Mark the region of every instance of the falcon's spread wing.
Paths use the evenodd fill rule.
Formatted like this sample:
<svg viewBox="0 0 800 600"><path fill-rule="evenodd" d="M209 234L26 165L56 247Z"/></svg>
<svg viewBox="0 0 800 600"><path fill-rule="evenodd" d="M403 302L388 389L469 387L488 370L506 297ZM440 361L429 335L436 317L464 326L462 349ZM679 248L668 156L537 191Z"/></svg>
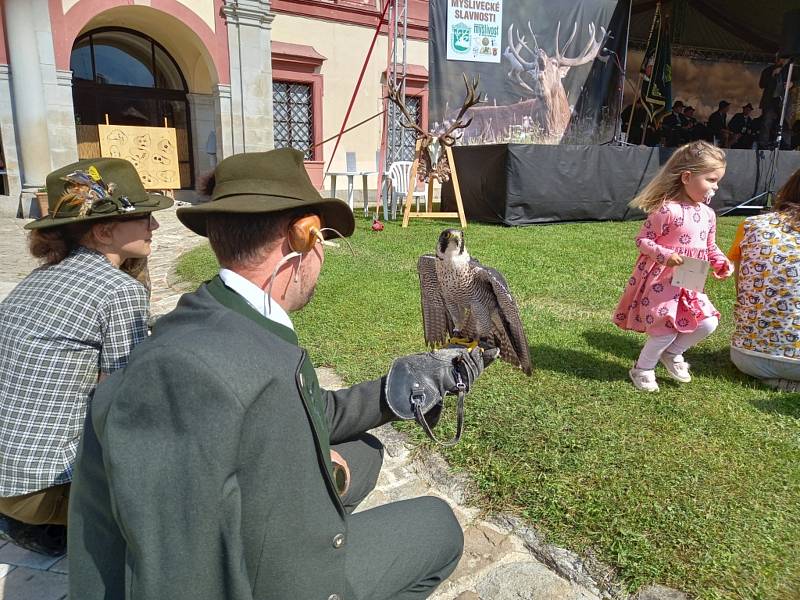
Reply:
<svg viewBox="0 0 800 600"><path fill-rule="evenodd" d="M442 346L449 340L453 325L445 306L444 300L441 294L435 266L436 257L432 255L422 255L418 262L418 270L420 281L420 288L425 341L430 346Z"/></svg>
<svg viewBox="0 0 800 600"><path fill-rule="evenodd" d="M500 342L500 358L521 368L525 374L530 375L532 370L527 339L521 320L516 302L510 292L503 276L495 269L482 265L476 260L469 261L476 276L476 282L487 287L486 291L491 293L496 298L500 313L492 315L494 338Z"/></svg>

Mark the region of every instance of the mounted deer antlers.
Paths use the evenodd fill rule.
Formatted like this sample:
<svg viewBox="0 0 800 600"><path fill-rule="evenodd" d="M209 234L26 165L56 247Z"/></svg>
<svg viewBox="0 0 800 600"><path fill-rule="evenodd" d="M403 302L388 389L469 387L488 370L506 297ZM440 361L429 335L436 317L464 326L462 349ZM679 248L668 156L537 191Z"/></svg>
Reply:
<svg viewBox="0 0 800 600"><path fill-rule="evenodd" d="M538 99L542 103L543 129L556 143L560 141L569 123L571 111L562 81L571 67L578 66L592 62L604 44L606 37L606 30L602 26L600 39L596 40L596 28L594 22L588 25L589 40L578 56L572 57L564 56L573 43L577 34L578 25L575 21L570 37L562 47L560 41L560 22L558 23L555 36L555 50L552 57L538 46L530 21L527 26L534 42L533 50L528 46L524 37L514 30L513 23L509 28L509 45L503 55L512 67L508 77L528 94ZM523 49L532 56L528 60L522 56Z"/></svg>
<svg viewBox="0 0 800 600"><path fill-rule="evenodd" d="M479 75L471 81L463 74L465 84L467 92L461 108L455 119L446 124L444 131L440 133L425 130L416 124L415 120L405 105L404 100L401 96L399 87L393 88L389 86L387 97L396 105L403 115L401 126L415 131L416 139L421 140L418 157L419 165L417 173L419 178L424 181L428 181L431 176L441 182L447 182L450 178L450 167L445 153L440 151L437 158L432 155L431 147L435 142L442 146L453 146L462 135L458 132L469 126L473 119L461 120L470 108L481 102L480 93L476 91L479 84Z"/></svg>

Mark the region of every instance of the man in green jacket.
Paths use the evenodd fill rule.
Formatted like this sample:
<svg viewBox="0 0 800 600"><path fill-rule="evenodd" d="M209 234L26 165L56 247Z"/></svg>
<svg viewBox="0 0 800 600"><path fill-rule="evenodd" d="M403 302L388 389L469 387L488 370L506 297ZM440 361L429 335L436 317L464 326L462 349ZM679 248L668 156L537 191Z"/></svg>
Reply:
<svg viewBox="0 0 800 600"><path fill-rule="evenodd" d="M88 414L71 493L69 531L70 597L76 600L368 600L425 598L454 570L463 549L463 533L448 505L432 496L397 502L352 515L348 512L372 486L381 460L358 461L369 441L361 434L395 418L388 405L405 399L393 393L404 386L392 372L419 378L408 385L446 393L469 388L484 366L480 351L452 350L395 359L389 378L393 383L387 399L387 376L335 392L321 389L306 351L300 347L288 314L310 301L324 258L323 240L333 228L348 237L354 230L353 214L343 201L322 198L307 177L300 152L284 149L229 157L217 166L209 202L177 211L183 224L207 238L222 267L221 274L182 298L177 308L158 322L151 337L132 351L127 368L99 384ZM353 444L352 480L359 491L345 503L331 459L333 443L342 453L333 455L339 463L350 462L347 449ZM443 368L425 367L429 356Z"/></svg>

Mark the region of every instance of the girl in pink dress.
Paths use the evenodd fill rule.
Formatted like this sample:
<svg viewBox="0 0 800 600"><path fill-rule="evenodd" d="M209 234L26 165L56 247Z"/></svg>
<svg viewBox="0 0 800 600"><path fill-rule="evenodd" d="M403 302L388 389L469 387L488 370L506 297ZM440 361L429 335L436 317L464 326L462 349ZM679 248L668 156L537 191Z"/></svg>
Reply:
<svg viewBox="0 0 800 600"><path fill-rule="evenodd" d="M713 332L718 324L719 313L705 294L672 285L673 268L684 262L684 255L710 262L715 278L726 278L732 273L732 265L715 243L716 215L708 205L725 173L726 162L723 150L699 140L678 148L655 177L629 205L649 213L635 241L640 253L614 314L613 321L619 328L646 333L648 338L629 376L637 390L658 391L654 368L660 361L671 378L683 383L691 381L689 366L682 354Z"/></svg>

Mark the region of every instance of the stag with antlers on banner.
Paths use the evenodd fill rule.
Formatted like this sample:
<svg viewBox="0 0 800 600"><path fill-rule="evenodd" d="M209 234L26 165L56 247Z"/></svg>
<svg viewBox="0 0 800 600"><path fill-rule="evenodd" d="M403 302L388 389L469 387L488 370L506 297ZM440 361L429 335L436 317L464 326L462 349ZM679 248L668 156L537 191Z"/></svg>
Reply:
<svg viewBox="0 0 800 600"><path fill-rule="evenodd" d="M538 46L530 21L528 27L533 45L532 49L513 24L509 26L509 45L504 53L511 66L508 76L523 92L537 100L537 111L542 117L542 125L545 135L554 143L560 143L571 117L571 110L562 80L567 74L570 68L590 63L595 59L606 38L606 28L600 27L600 40L596 39L596 30L594 22L588 25L589 40L577 57L568 57L564 55L575 39L578 26L576 21L569 39L562 47L560 43L560 21L556 27L554 56L550 56ZM523 50L530 54L530 58L523 57Z"/></svg>

